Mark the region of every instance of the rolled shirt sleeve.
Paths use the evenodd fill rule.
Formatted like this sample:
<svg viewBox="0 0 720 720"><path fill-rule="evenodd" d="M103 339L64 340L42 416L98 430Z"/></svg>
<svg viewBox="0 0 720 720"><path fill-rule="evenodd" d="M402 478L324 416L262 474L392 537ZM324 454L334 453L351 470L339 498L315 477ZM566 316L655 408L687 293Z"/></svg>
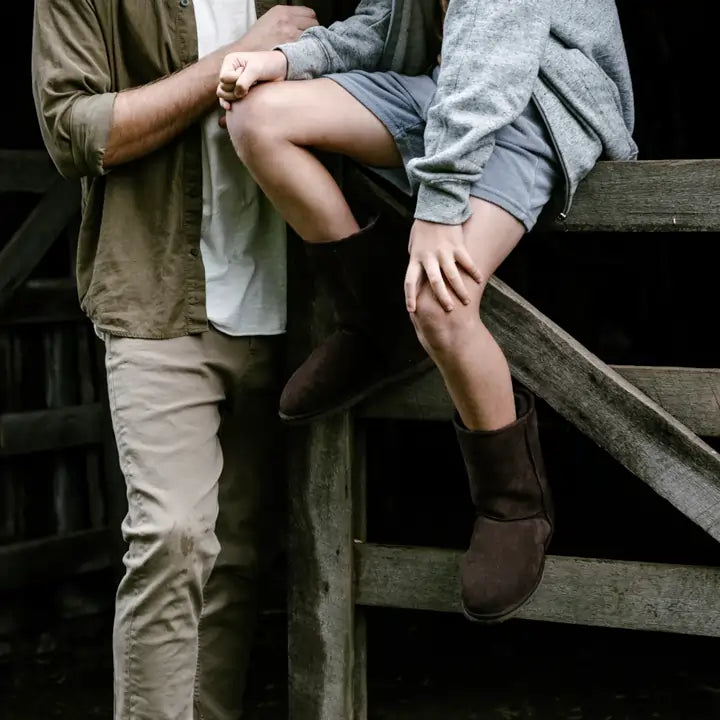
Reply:
<svg viewBox="0 0 720 720"><path fill-rule="evenodd" d="M53 161L62 175L71 178L104 175L103 158L111 126L116 93L111 91L112 84L107 50L94 5L90 0L75 0L71 2L58 2L54 0L36 0L33 32L32 77L33 94L42 136Z"/></svg>

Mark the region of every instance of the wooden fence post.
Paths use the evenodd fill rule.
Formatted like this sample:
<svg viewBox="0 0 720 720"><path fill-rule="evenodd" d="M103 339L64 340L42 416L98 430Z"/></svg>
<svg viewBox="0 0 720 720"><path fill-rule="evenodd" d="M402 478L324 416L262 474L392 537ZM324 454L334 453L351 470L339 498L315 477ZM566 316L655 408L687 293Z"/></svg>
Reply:
<svg viewBox="0 0 720 720"><path fill-rule="evenodd" d="M355 610L353 572L353 490L352 486L353 432L350 414L343 415L312 424L307 431L299 432L293 452L292 470L290 474L289 588L290 717L294 720L349 720L353 716L354 696Z"/></svg>

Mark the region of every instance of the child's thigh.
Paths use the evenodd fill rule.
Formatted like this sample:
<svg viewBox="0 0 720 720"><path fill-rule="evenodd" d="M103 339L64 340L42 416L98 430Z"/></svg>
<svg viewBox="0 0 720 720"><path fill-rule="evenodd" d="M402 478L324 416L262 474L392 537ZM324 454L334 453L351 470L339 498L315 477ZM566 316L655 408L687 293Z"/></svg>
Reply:
<svg viewBox="0 0 720 720"><path fill-rule="evenodd" d="M269 132L280 132L283 138L297 145L349 156L365 164L392 167L401 165L402 161L393 138L382 122L347 91L335 82L324 77L312 80L269 83L255 87L241 103L247 103L245 110L253 122L264 123Z"/></svg>
<svg viewBox="0 0 720 720"><path fill-rule="evenodd" d="M517 245L526 232L525 226L506 210L486 200L474 197L470 197L470 204L473 215L463 226L467 249L480 270L484 278L488 279Z"/></svg>

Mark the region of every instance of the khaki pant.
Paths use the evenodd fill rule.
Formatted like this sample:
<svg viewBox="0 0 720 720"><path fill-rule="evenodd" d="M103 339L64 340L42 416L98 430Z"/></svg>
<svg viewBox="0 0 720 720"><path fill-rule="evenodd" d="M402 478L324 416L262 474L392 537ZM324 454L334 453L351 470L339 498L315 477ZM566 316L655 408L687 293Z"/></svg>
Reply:
<svg viewBox="0 0 720 720"><path fill-rule="evenodd" d="M281 458L276 430L280 338L231 338L211 329L205 334L166 340L148 340L106 337L106 363L111 408L120 461L126 481L129 511L121 529L129 547L124 559L126 571L117 593L114 634L115 720L239 720L255 612L261 506L264 491L273 487Z"/></svg>

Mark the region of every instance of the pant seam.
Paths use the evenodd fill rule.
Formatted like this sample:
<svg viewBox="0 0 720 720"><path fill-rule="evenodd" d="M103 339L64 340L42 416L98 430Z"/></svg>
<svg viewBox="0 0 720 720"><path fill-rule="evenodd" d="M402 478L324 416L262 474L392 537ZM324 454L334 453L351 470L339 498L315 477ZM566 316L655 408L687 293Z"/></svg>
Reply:
<svg viewBox="0 0 720 720"><path fill-rule="evenodd" d="M198 621L197 642L196 668L195 672L194 693L194 703L198 712L198 720L205 720L202 709L201 700L201 691L200 687L201 675L201 665L200 660L202 644L202 620L205 608L204 585L201 591L201 602L200 613Z"/></svg>
<svg viewBox="0 0 720 720"><path fill-rule="evenodd" d="M127 459L127 446L123 439L124 434L117 412L117 394L114 374L110 367L110 362L112 353L111 346L111 339L108 335L106 339L106 359L108 386L108 394L111 410L117 420L115 424L115 433L119 459L125 457L125 462L120 463L126 467L122 468L127 488L132 487L132 477L131 466ZM130 717L126 720L131 720L134 714L135 698L132 688L130 667L132 659L133 631L134 626L136 602L139 591L136 584L131 593L132 600L128 627L124 637L126 645L124 655L125 665L124 678L130 712ZM128 554L132 551L129 545ZM140 573L140 567L136 572Z"/></svg>

